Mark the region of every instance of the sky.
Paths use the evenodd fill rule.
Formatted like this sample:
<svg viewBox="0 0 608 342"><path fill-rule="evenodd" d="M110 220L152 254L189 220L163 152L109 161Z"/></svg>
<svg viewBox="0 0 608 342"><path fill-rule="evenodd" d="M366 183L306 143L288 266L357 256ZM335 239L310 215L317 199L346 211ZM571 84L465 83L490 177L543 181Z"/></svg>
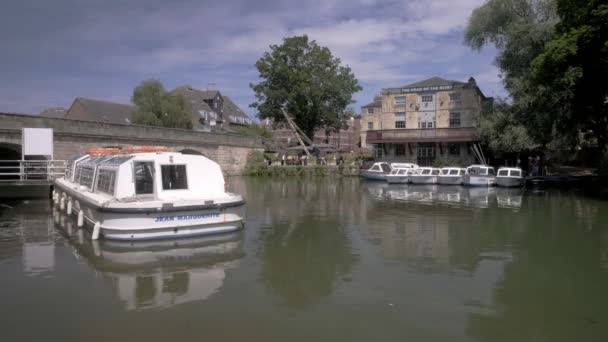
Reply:
<svg viewBox="0 0 608 342"><path fill-rule="evenodd" d="M248 105L255 100L248 84L259 81L255 63L271 45L280 44L285 37L306 34L323 46L327 46L342 63L351 67L363 89L354 95L355 109L370 102L382 88L397 87L435 76L464 82L473 75L485 96L505 96L498 70L493 63L496 53L491 47L476 52L463 45L463 32L472 10L482 4L484 0L302 0L298 1L242 0L209 1L201 0L37 0L4 0L0 8L0 112L36 114L48 107L69 107L76 96L128 103L134 87L144 80L159 79L167 89L186 84L199 89L217 89L235 101L242 109L253 117L256 113Z"/></svg>

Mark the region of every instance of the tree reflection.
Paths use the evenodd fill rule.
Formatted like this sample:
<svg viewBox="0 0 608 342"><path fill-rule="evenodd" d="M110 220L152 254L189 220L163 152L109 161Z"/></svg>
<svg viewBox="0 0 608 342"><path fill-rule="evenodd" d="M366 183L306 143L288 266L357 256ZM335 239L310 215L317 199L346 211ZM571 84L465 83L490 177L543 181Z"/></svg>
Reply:
<svg viewBox="0 0 608 342"><path fill-rule="evenodd" d="M495 304L490 312L476 312L469 315L467 333L476 340L485 341L601 341L608 337L608 298L605 294L608 287L608 271L604 266L603 256L608 248L605 237L608 233L604 223L608 221L606 203L586 201L552 194L551 198L541 196L532 202L530 208L535 214L530 215L525 232L517 243L511 263L506 266L503 279L497 284L494 296ZM587 215L577 215L582 211ZM563 213L575 213L569 216Z"/></svg>
<svg viewBox="0 0 608 342"><path fill-rule="evenodd" d="M264 243L263 256L264 264L262 274L263 279L273 292L281 296L287 305L295 307L302 307L317 302L322 298L329 295L344 277L350 273L356 260L350 249L349 240L337 222L320 222L313 219L297 219L289 224L277 225L271 230L266 231L263 237Z"/></svg>

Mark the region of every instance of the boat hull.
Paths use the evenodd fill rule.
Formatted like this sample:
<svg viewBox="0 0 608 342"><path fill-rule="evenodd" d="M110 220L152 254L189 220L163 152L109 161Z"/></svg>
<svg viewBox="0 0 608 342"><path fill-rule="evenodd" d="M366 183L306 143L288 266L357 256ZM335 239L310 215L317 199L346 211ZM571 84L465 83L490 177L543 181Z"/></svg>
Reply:
<svg viewBox="0 0 608 342"><path fill-rule="evenodd" d="M399 176L391 175L387 175L386 177L386 181L390 184L405 184L409 182L409 176L405 175L397 175Z"/></svg>
<svg viewBox="0 0 608 342"><path fill-rule="evenodd" d="M56 190L61 195L72 199L72 212L77 215L79 211L83 212L84 224L93 228L99 222L99 238L111 240L120 240L127 241L183 238L233 232L243 228L244 208L244 201L225 202L214 206L194 206L186 207L182 210L170 207L166 210L158 208L124 208L116 209L99 206L74 190L55 183Z"/></svg>
<svg viewBox="0 0 608 342"><path fill-rule="evenodd" d="M438 184L445 185L461 185L463 182L462 176L438 176Z"/></svg>
<svg viewBox="0 0 608 342"><path fill-rule="evenodd" d="M496 182L497 186L504 187L520 187L524 185L524 178L522 177L496 177Z"/></svg>
<svg viewBox="0 0 608 342"><path fill-rule="evenodd" d="M363 171L360 174L361 177L367 180L378 181L382 181L386 180L386 173L377 172Z"/></svg>
<svg viewBox="0 0 608 342"><path fill-rule="evenodd" d="M470 186L476 186L487 187L496 185L496 177L494 176L479 176L465 175L463 178L463 185Z"/></svg>
<svg viewBox="0 0 608 342"><path fill-rule="evenodd" d="M437 184L437 176L429 175L410 175L410 183L415 184Z"/></svg>

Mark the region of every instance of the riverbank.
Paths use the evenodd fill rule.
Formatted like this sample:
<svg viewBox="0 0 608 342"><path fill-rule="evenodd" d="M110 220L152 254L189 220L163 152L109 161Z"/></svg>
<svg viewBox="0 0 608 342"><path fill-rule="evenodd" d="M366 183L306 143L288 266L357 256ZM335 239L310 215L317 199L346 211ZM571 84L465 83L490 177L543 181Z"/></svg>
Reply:
<svg viewBox="0 0 608 342"><path fill-rule="evenodd" d="M290 165L272 165L259 164L246 168L244 175L251 176L294 177L305 177L309 176L324 177L338 176L355 177L359 175L359 170L358 166L352 165L296 165L298 166Z"/></svg>

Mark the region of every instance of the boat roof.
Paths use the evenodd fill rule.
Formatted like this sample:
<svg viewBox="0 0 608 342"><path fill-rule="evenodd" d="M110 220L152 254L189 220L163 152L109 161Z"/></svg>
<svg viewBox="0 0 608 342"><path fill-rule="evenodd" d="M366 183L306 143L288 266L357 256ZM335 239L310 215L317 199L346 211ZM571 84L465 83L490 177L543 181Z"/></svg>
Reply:
<svg viewBox="0 0 608 342"><path fill-rule="evenodd" d="M465 169L466 171L466 168L458 167L444 167L440 169L443 170L461 170Z"/></svg>
<svg viewBox="0 0 608 342"><path fill-rule="evenodd" d="M480 164L474 164L469 166L468 165L467 169L472 168L483 168L494 169L494 167L486 165Z"/></svg>
<svg viewBox="0 0 608 342"><path fill-rule="evenodd" d="M517 167L501 167L497 170L507 170L512 171L510 170L518 171L522 171L522 169Z"/></svg>

